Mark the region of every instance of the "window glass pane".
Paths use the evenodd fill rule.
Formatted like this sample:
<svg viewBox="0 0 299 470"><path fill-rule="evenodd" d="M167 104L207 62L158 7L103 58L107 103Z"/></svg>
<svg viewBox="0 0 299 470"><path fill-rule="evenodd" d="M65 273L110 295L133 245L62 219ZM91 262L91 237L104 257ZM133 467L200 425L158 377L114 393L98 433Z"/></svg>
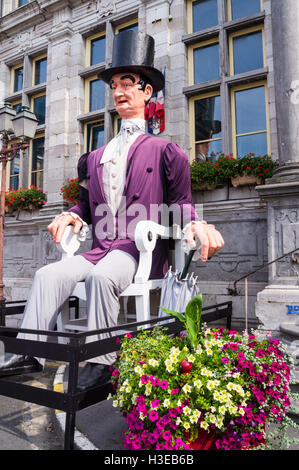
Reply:
<svg viewBox="0 0 299 470"><path fill-rule="evenodd" d="M261 9L261 4L260 0L231 0L232 14L232 19L235 19L243 17L259 12Z"/></svg>
<svg viewBox="0 0 299 470"><path fill-rule="evenodd" d="M100 123L92 123L87 125L87 147L88 145L87 151L91 151L101 147L104 145L104 126L103 122L98 122Z"/></svg>
<svg viewBox="0 0 299 470"><path fill-rule="evenodd" d="M251 152L257 155L263 155L267 154L267 132L259 134L255 134L244 136L237 137L237 156L243 156Z"/></svg>
<svg viewBox="0 0 299 470"><path fill-rule="evenodd" d="M47 70L47 58L45 58L35 62L35 74L34 83L35 85L46 82Z"/></svg>
<svg viewBox="0 0 299 470"><path fill-rule="evenodd" d="M192 6L193 26L193 32L200 31L200 30L214 26L218 24L218 15L217 0L200 0L193 2Z"/></svg>
<svg viewBox="0 0 299 470"><path fill-rule="evenodd" d="M17 154L15 158L11 161L10 166L10 176L9 187L13 189L18 189L19 183L20 160L20 156Z"/></svg>
<svg viewBox="0 0 299 470"><path fill-rule="evenodd" d="M12 108L17 112L15 113L19 113L20 112L22 107L22 103L20 103L12 105Z"/></svg>
<svg viewBox="0 0 299 470"><path fill-rule="evenodd" d="M43 179L44 157L44 137L40 137L42 138L37 138L33 140L32 153L32 167L31 180L31 184L42 187L43 185Z"/></svg>
<svg viewBox="0 0 299 470"><path fill-rule="evenodd" d="M18 0L18 7L22 6L28 3L28 0Z"/></svg>
<svg viewBox="0 0 299 470"><path fill-rule="evenodd" d="M91 53L90 60L90 65L92 65L106 61L105 60L106 39L104 35L103 37L94 39L95 40L91 40L91 48L90 55Z"/></svg>
<svg viewBox="0 0 299 470"><path fill-rule="evenodd" d="M194 108L195 116L194 115L195 123L195 149L196 157L200 159L204 159L204 157L216 157L217 152L221 152L222 146L221 140L217 141L207 142L207 140L212 139L221 138L221 103L220 96L215 96L197 100L196 99Z"/></svg>
<svg viewBox="0 0 299 470"><path fill-rule="evenodd" d="M235 37L233 40L234 66L234 73L236 74L241 73L260 68L264 67L263 56L263 48L262 31L259 31L242 36Z"/></svg>
<svg viewBox="0 0 299 470"><path fill-rule="evenodd" d="M23 67L21 67L19 68L14 70L14 86L13 91L16 92L22 90L23 84Z"/></svg>
<svg viewBox="0 0 299 470"><path fill-rule="evenodd" d="M239 134L263 130L267 129L266 120L265 97L265 86L260 86L258 87L235 92L236 114L236 133Z"/></svg>
<svg viewBox="0 0 299 470"><path fill-rule="evenodd" d="M198 83L213 80L219 78L219 45L217 44L210 45L198 48L193 50L194 56L194 84Z"/></svg>
<svg viewBox="0 0 299 470"><path fill-rule="evenodd" d="M34 101L34 105L33 110L38 120L38 125L40 125L45 124L45 120L46 102L46 96L44 95L33 99L35 100Z"/></svg>
<svg viewBox="0 0 299 470"><path fill-rule="evenodd" d="M89 111L93 111L101 109L105 107L105 85L103 81L101 80L94 80L90 82L90 107Z"/></svg>

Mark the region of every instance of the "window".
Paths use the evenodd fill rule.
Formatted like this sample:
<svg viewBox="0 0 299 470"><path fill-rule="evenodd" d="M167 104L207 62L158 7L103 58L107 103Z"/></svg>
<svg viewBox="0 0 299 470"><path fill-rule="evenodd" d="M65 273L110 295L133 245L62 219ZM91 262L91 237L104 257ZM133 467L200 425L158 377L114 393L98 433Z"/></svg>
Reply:
<svg viewBox="0 0 299 470"><path fill-rule="evenodd" d="M21 111L22 105L22 101L20 100L12 102L11 103L12 108L17 112L15 113L19 113Z"/></svg>
<svg viewBox="0 0 299 470"><path fill-rule="evenodd" d="M212 27L218 24L218 9L217 0L189 0L188 8L190 9L190 14L188 15L190 18L189 31L190 33L200 31L204 29Z"/></svg>
<svg viewBox="0 0 299 470"><path fill-rule="evenodd" d="M104 121L102 120L98 120L96 121L90 122L85 125L85 147L87 152L89 152L99 148L104 145Z"/></svg>
<svg viewBox="0 0 299 470"><path fill-rule="evenodd" d="M263 8L263 0L228 0L228 20L232 20L240 18L260 12Z"/></svg>
<svg viewBox="0 0 299 470"><path fill-rule="evenodd" d="M12 66L11 73L11 92L14 93L22 90L23 86L23 65L24 64L13 67Z"/></svg>
<svg viewBox="0 0 299 470"><path fill-rule="evenodd" d="M117 116L114 116L113 124L114 136L115 136L119 133L121 126L121 119L119 115L115 115Z"/></svg>
<svg viewBox="0 0 299 470"><path fill-rule="evenodd" d="M192 159L197 158L201 160L208 159L216 160L218 154L222 152L221 116L221 104L219 92L215 92L194 97L190 99L190 125L191 147L191 155Z"/></svg>
<svg viewBox="0 0 299 470"><path fill-rule="evenodd" d="M232 75L245 72L256 69L263 68L265 64L264 55L264 50L263 27L257 27L251 28L234 33L230 37L230 71Z"/></svg>
<svg viewBox="0 0 299 470"><path fill-rule="evenodd" d="M106 41L105 32L101 32L87 38L86 43L86 66L90 66L104 62L105 62L106 50Z"/></svg>
<svg viewBox="0 0 299 470"><path fill-rule="evenodd" d="M20 7L28 3L29 0L17 0L17 6Z"/></svg>
<svg viewBox="0 0 299 470"><path fill-rule="evenodd" d="M10 163L9 168L9 188L16 190L17 190L19 186L20 166L20 153L17 153L16 157L12 160L8 163Z"/></svg>
<svg viewBox="0 0 299 470"><path fill-rule="evenodd" d="M102 109L105 107L105 83L101 80L94 76L87 79L85 84L86 88L86 95L85 100L86 112L94 111Z"/></svg>
<svg viewBox="0 0 299 470"><path fill-rule="evenodd" d="M134 19L127 22L115 27L115 34L117 34L120 32L127 30L138 30L138 20Z"/></svg>
<svg viewBox="0 0 299 470"><path fill-rule="evenodd" d="M218 79L220 75L219 64L219 48L218 39L214 39L202 43L193 45L189 47L189 75L191 83L189 84L194 84L213 80Z"/></svg>
<svg viewBox="0 0 299 470"><path fill-rule="evenodd" d="M47 58L46 56L42 56L33 60L33 75L32 86L36 85L47 82Z"/></svg>
<svg viewBox="0 0 299 470"><path fill-rule="evenodd" d="M36 137L32 140L31 148L30 169L30 177L29 179L31 184L35 186L43 187L43 182L44 160L44 137L45 136L41 135Z"/></svg>
<svg viewBox="0 0 299 470"><path fill-rule="evenodd" d="M32 97L31 108L31 112L32 110L35 114L38 121L38 125L42 125L45 124L46 103L46 97L45 93L37 95L36 95Z"/></svg>
<svg viewBox="0 0 299 470"><path fill-rule="evenodd" d="M269 153L268 120L267 101L268 103L266 82L247 85L243 85L232 89L232 102L233 134L233 152L235 156L243 156L251 152L258 155L264 155Z"/></svg>

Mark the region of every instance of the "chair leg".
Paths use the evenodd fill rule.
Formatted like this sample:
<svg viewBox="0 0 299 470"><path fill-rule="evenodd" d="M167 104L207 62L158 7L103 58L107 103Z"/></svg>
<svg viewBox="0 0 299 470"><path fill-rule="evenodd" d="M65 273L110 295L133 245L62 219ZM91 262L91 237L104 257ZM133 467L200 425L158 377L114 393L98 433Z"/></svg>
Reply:
<svg viewBox="0 0 299 470"><path fill-rule="evenodd" d="M136 316L137 322L139 322L150 319L150 308L149 291L147 294L139 295L138 294L135 298L136 312Z"/></svg>

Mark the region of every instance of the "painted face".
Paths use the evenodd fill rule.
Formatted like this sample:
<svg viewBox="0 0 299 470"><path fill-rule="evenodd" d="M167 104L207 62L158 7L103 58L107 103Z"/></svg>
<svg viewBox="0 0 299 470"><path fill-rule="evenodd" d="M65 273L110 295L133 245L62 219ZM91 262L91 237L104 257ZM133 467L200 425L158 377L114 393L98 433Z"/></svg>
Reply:
<svg viewBox="0 0 299 470"><path fill-rule="evenodd" d="M122 119L139 118L144 118L144 112L145 104L150 98L152 94L152 89L151 85L146 85L145 90L143 91L139 82L140 78L138 74L130 72L113 75L113 76L110 82L110 88L112 89L114 102L118 113Z"/></svg>

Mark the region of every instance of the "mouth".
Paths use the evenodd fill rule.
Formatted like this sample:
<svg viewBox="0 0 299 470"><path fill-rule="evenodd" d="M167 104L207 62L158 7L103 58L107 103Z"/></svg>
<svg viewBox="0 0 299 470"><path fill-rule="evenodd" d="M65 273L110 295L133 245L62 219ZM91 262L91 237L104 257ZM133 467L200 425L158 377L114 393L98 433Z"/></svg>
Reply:
<svg viewBox="0 0 299 470"><path fill-rule="evenodd" d="M127 100L123 99L125 100L119 100L117 103L118 106L121 105L125 104L129 101Z"/></svg>

